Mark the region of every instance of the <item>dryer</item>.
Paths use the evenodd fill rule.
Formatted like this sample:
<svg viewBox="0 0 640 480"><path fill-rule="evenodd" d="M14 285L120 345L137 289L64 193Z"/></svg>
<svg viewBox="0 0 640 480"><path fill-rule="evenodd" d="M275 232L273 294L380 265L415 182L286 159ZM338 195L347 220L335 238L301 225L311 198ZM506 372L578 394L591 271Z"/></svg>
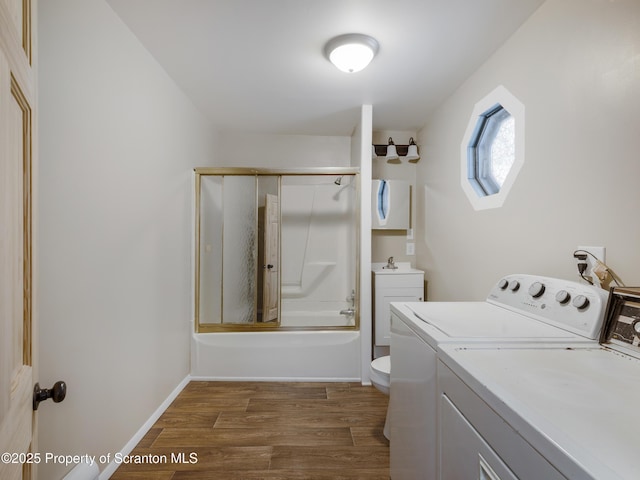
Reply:
<svg viewBox="0 0 640 480"><path fill-rule="evenodd" d="M636 412L640 401L640 289L613 289L609 302L606 325L600 344L533 344L519 345L489 344L445 345L440 349L438 371L440 415L440 447L439 478L489 478L495 480L518 478L522 480L552 479L635 480L638 476L640 417Z"/></svg>
<svg viewBox="0 0 640 480"><path fill-rule="evenodd" d="M515 274L499 279L483 302L408 302L391 304L391 353L393 357L389 413L390 435L391 479L398 480L437 479L439 470L438 437L438 393L437 378L438 352L443 345L458 343L481 344L523 344L533 342L544 344L595 345L602 325L608 292L591 286L554 278L523 274Z"/></svg>

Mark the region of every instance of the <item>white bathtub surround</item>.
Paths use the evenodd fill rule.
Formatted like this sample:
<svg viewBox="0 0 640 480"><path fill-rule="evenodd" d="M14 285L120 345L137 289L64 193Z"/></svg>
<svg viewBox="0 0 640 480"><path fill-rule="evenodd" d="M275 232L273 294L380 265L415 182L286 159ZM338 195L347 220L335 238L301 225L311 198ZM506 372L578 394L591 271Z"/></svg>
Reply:
<svg viewBox="0 0 640 480"><path fill-rule="evenodd" d="M361 377L359 360L360 356L360 331L286 331L284 332L235 332L194 334L192 345L192 378L198 380L291 381L360 381Z"/></svg>
<svg viewBox="0 0 640 480"><path fill-rule="evenodd" d="M356 288L357 241L356 234L356 194L355 175L346 175L339 178L340 184L334 183L335 177L285 177L282 181L282 220L281 224L282 252L282 315L289 319L294 318L292 312L305 312L307 318L312 311L325 316L324 312L343 309L352 306L345 301ZM317 324L322 326L324 321Z"/></svg>
<svg viewBox="0 0 640 480"><path fill-rule="evenodd" d="M355 315L341 315L340 312L354 307L349 295L344 294L342 300L330 301L298 301L290 299L283 299L280 319L282 327L315 327L320 328L325 327L346 326L355 326Z"/></svg>

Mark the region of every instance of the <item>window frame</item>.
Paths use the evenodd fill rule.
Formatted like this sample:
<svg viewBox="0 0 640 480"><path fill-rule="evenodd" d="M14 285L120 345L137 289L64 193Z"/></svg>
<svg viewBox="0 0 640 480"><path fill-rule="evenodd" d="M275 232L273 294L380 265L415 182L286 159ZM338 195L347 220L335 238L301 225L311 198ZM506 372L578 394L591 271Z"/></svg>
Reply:
<svg viewBox="0 0 640 480"><path fill-rule="evenodd" d="M497 208L503 205L524 162L524 105L517 99L503 86L499 86L476 104L469 121L461 146L461 184L464 191L475 210ZM515 159L501 187L494 181L491 174L486 171L486 163L478 161L479 145L487 128L491 126L491 117L505 110L514 120L515 146Z"/></svg>

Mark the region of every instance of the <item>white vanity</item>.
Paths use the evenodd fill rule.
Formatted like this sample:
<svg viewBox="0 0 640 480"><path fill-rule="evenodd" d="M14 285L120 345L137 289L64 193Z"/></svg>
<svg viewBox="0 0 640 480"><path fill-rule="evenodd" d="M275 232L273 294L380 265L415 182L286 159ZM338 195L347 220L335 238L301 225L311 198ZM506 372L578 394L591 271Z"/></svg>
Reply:
<svg viewBox="0 0 640 480"><path fill-rule="evenodd" d="M390 302L424 302L424 272L411 267L409 262L398 262L392 264L397 268L390 268L388 263L372 263L373 298L373 315L375 326L375 347L390 347Z"/></svg>

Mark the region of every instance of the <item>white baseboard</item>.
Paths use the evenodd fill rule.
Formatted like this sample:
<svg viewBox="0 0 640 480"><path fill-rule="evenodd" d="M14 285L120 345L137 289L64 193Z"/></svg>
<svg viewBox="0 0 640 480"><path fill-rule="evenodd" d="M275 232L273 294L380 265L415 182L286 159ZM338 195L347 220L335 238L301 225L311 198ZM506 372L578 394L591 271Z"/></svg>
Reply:
<svg viewBox="0 0 640 480"><path fill-rule="evenodd" d="M268 382L308 382L337 383L342 382L361 383L361 378L357 377L342 378L330 377L256 377L214 376L191 376L190 381L245 381Z"/></svg>
<svg viewBox="0 0 640 480"><path fill-rule="evenodd" d="M122 457L129 455L134 448L142 439L169 406L192 379L190 375L187 375L169 395L164 401L141 427L123 448L119 453L120 453ZM108 480L120 465L114 461L113 461L100 473L99 480Z"/></svg>

